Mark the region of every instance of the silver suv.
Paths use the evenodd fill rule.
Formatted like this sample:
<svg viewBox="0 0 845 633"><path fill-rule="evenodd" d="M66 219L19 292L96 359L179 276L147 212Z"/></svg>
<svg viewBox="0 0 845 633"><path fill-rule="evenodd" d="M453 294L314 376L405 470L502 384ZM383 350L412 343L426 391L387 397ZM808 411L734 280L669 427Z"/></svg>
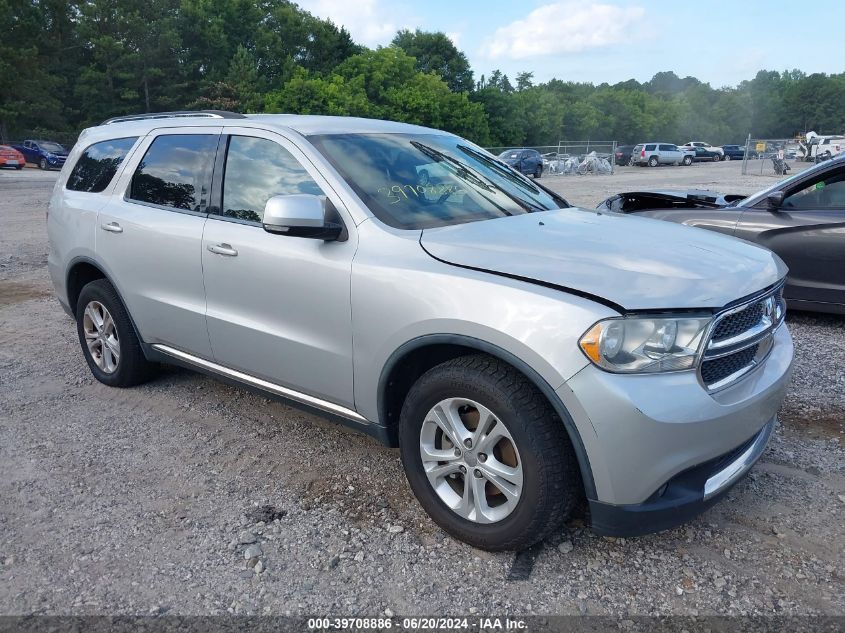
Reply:
<svg viewBox="0 0 845 633"><path fill-rule="evenodd" d="M108 385L128 388L152 377L158 363L180 364L321 411L399 448L410 485L423 507L444 530L475 546L494 550L525 548L560 527L585 495L593 528L604 535L635 535L675 526L711 504L750 469L767 445L787 385L793 353L780 294L787 268L774 253L742 241L670 223L570 207L565 200L461 137L422 127L367 119L206 112L127 117L85 130L71 153L48 206L49 267L60 302L75 319L82 350L94 377Z"/></svg>
<svg viewBox="0 0 845 633"><path fill-rule="evenodd" d="M640 144L634 147L631 158L631 164L634 165L656 167L659 165L681 165L688 166L692 164L696 153L692 150L667 143L652 142Z"/></svg>

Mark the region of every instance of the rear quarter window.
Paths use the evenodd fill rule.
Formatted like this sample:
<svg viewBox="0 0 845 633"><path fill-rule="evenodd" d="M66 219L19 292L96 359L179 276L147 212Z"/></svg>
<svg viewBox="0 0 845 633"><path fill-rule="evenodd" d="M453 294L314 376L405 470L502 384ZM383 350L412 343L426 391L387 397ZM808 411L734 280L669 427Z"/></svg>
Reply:
<svg viewBox="0 0 845 633"><path fill-rule="evenodd" d="M645 146L645 150L648 151L654 151L654 150L656 146L654 144L650 144Z"/></svg>
<svg viewBox="0 0 845 633"><path fill-rule="evenodd" d="M127 137L92 144L84 151L75 165L67 181L66 188L70 190L94 193L102 192L108 185L116 173L119 166L136 141L138 137Z"/></svg>

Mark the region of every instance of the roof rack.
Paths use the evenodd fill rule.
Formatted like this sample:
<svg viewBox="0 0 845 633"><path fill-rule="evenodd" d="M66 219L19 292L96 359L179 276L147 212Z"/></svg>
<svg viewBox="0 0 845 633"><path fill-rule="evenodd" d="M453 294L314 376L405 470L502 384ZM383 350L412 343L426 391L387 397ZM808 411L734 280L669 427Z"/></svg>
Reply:
<svg viewBox="0 0 845 633"><path fill-rule="evenodd" d="M105 125L124 122L155 119L178 118L194 118L199 117L204 118L239 119L247 118L244 114L220 110L199 110L197 111L181 111L150 113L134 115L130 115L114 117L104 121L99 125Z"/></svg>

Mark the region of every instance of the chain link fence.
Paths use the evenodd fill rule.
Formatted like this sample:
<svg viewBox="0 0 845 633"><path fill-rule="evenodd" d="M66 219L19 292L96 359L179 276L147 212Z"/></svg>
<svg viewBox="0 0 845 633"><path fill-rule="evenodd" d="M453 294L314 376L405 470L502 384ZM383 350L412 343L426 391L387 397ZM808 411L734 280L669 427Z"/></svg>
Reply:
<svg viewBox="0 0 845 633"><path fill-rule="evenodd" d="M527 146L523 147L507 146L485 148L491 153L504 159L523 150L535 150L540 154L542 159L544 176L587 175L613 175L616 171L616 163L615 158L617 146L617 141L588 141L560 141L557 145L545 146ZM519 165L512 165L519 170Z"/></svg>
<svg viewBox="0 0 845 633"><path fill-rule="evenodd" d="M745 146L742 167L742 175L755 175L781 177L788 175L796 169L803 169L803 164L796 165L796 161L804 161L806 149L799 141L793 138L767 139L758 139L748 136Z"/></svg>

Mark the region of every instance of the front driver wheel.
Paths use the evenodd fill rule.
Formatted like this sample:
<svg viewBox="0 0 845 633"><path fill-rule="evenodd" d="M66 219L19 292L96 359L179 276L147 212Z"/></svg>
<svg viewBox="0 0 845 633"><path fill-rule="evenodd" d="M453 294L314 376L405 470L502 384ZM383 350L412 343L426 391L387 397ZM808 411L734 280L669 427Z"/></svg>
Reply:
<svg viewBox="0 0 845 633"><path fill-rule="evenodd" d="M46 159L42 158L41 158L39 162L39 168L42 170L47 170L48 166Z"/></svg>
<svg viewBox="0 0 845 633"><path fill-rule="evenodd" d="M692 157L688 156L685 156L682 162L684 166L689 166L693 163Z"/></svg>
<svg viewBox="0 0 845 633"><path fill-rule="evenodd" d="M538 179L542 177L543 169L541 165L538 165L536 169L535 168L534 177L536 179Z"/></svg>
<svg viewBox="0 0 845 633"><path fill-rule="evenodd" d="M727 153L724 157L724 160L727 161L731 161L732 159L731 155L727 155Z"/></svg>
<svg viewBox="0 0 845 633"><path fill-rule="evenodd" d="M448 361L426 372L412 387L402 408L399 430L401 457L411 487L424 509L439 526L455 537L476 547L488 550L519 550L529 547L563 525L581 494L580 476L574 452L563 425L540 392L521 374L507 364L487 355L472 355Z"/></svg>
<svg viewBox="0 0 845 633"><path fill-rule="evenodd" d="M127 387L142 383L152 377L155 366L146 360L128 314L113 286L106 279L99 279L84 286L77 301L76 312L78 335L85 358L92 373L97 380L107 385L117 387Z"/></svg>
<svg viewBox="0 0 845 633"><path fill-rule="evenodd" d="M721 156L718 154L717 154L713 157L713 161L715 162L719 162L721 160Z"/></svg>

